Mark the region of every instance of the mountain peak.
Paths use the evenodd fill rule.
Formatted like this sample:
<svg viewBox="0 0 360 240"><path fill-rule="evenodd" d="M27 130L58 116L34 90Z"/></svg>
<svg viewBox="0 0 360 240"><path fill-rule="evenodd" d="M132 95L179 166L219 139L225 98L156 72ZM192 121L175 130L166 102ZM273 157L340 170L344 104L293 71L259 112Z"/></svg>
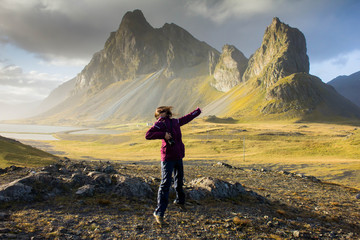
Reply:
<svg viewBox="0 0 360 240"><path fill-rule="evenodd" d="M347 118L360 117L360 109L337 93L333 88L326 85L319 78L309 75L309 61L306 51L305 37L299 30L281 22L279 18L274 18L266 29L261 46L256 51L249 60L234 46L225 45L222 50L222 54L204 42L199 41L184 29L175 24L165 24L160 28L154 28L148 23L139 9L125 14L118 30L110 35L103 49L94 55L91 61L75 79L75 86L70 97L40 117L46 121L58 121L62 123L79 121L91 124L98 121L109 123L134 119L149 119L153 109L160 105L172 105L177 107L179 113L185 113L198 104L205 106L204 114L241 118L258 119L263 117L271 119L294 118L307 120L334 117ZM135 114L132 109L138 109Z"/></svg>
<svg viewBox="0 0 360 240"><path fill-rule="evenodd" d="M144 15L141 10L137 9L133 11L128 11L123 17L122 22L147 22Z"/></svg>
<svg viewBox="0 0 360 240"><path fill-rule="evenodd" d="M129 11L123 16L119 29L130 29L133 31L144 31L148 29L152 29L152 27L147 21L141 10L137 10L139 9L133 11Z"/></svg>
<svg viewBox="0 0 360 240"><path fill-rule="evenodd" d="M125 14L117 31L112 33L106 42L103 50L95 54L91 61L77 77L74 94L84 90L91 90L87 93L95 92L113 83L133 79L140 75L153 73L163 69L162 76L168 79L175 78L182 69L196 66L200 64L210 65L209 54L218 55L217 51L205 43L198 40L184 29L173 23L169 24L164 24L163 28L155 29L149 24L140 10L129 11Z"/></svg>
<svg viewBox="0 0 360 240"><path fill-rule="evenodd" d="M266 29L261 47L254 54L249 61L249 66L243 77L243 81L246 81L252 78L256 77L266 88L276 83L280 79L295 73L302 72L309 73L309 60L306 51L306 41L304 35L299 30L281 22L279 18L275 17L270 25Z"/></svg>
<svg viewBox="0 0 360 240"><path fill-rule="evenodd" d="M219 61L215 68L213 76L216 82L211 85L218 90L224 92L228 91L241 82L242 76L247 66L248 60L241 51L234 47L236 46L225 44L222 49L222 53Z"/></svg>
<svg viewBox="0 0 360 240"><path fill-rule="evenodd" d="M282 23L278 17L274 17L272 21L271 26L276 26Z"/></svg>

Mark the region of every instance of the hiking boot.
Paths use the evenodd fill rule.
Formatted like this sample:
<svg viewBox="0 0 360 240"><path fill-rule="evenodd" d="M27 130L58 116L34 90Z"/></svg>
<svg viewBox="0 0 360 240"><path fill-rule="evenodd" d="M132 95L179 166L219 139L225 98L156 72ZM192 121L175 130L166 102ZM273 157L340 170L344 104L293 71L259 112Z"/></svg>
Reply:
<svg viewBox="0 0 360 240"><path fill-rule="evenodd" d="M174 201L174 205L176 206L183 211L186 212L187 210L185 206L185 204L178 203L177 201Z"/></svg>
<svg viewBox="0 0 360 240"><path fill-rule="evenodd" d="M165 225L166 224L164 220L164 217L159 215L156 215L155 211L153 214L157 223L161 225Z"/></svg>

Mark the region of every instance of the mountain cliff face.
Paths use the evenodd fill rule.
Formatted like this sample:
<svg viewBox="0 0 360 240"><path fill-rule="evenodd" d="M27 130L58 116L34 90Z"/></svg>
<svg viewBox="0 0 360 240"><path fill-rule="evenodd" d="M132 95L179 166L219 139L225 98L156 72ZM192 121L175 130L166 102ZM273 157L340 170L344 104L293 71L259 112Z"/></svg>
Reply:
<svg viewBox="0 0 360 240"><path fill-rule="evenodd" d="M243 76L243 81L247 81L255 77L266 87L268 87L272 85L282 78L290 75L294 73L302 72L309 73L309 60L306 51L306 43L304 35L297 29L289 26L281 22L278 18L274 18L270 26L268 26L265 32L261 46L249 60L248 68L246 70Z"/></svg>
<svg viewBox="0 0 360 240"><path fill-rule="evenodd" d="M311 120L320 120L340 118L360 118L360 109L335 91L335 90L324 83L318 78L309 74L309 61L306 51L306 43L304 35L297 29L289 26L281 22L278 18L274 18L271 24L266 29L261 46L249 60L248 66L243 75L242 80L245 84L235 87L221 98L208 105L205 110L207 114L212 114L235 117L246 119L288 119Z"/></svg>
<svg viewBox="0 0 360 240"><path fill-rule="evenodd" d="M75 86L70 97L55 107L39 116L36 122L70 124L96 124L117 121L127 121L137 119L146 120L152 120L154 109L160 105L176 105L176 111L180 114L186 113L199 105L204 105L221 94L210 86L211 77L220 55L218 51L207 44L196 39L189 32L174 24L165 24L162 28L155 29L148 23L140 10L136 10L125 14L117 31L111 33L102 50L95 54L90 62L75 79Z"/></svg>
<svg viewBox="0 0 360 240"><path fill-rule="evenodd" d="M360 89L360 71L347 76L341 76L337 77L329 82L327 83L330 85L334 87L338 92L351 101L359 106L360 106L360 93L359 95Z"/></svg>
<svg viewBox="0 0 360 240"><path fill-rule="evenodd" d="M326 121L330 119L360 118L360 109L335 91L335 89L324 83L318 78L309 74L309 61L306 51L306 43L304 35L297 29L284 24L276 17L267 28L260 47L249 60L234 46L225 45L221 54L209 45L196 39L189 33L175 24L165 24L162 28L155 29L148 23L139 9L125 14L117 31L112 33L106 42L103 50L95 54L90 62L68 86L75 84L69 97L48 111L33 119L38 123L97 125L135 120L139 121L152 121L154 109L161 105L174 105L179 116L200 105L204 110L203 116L214 115L252 120L283 119Z"/></svg>
<svg viewBox="0 0 360 240"><path fill-rule="evenodd" d="M219 55L218 51L214 49L205 43L199 41L186 31L175 24L165 24L162 28L158 29L153 28L146 20L143 14L139 9L134 11L126 13L123 18L118 30L112 33L106 42L103 50L95 54L91 61L77 77L76 81L75 94L85 89L95 93L100 90L113 83L136 78L139 75L152 73L164 68L162 75L169 79L175 78L178 71L188 67L192 67L205 62L209 64L208 68L210 68L211 61L209 56Z"/></svg>
<svg viewBox="0 0 360 240"><path fill-rule="evenodd" d="M213 74L215 81L212 85L218 90L223 92L227 92L240 83L244 72L248 64L248 60L241 51L238 50L235 46L229 45L225 45L222 50L222 54L221 54L219 62L216 66Z"/></svg>

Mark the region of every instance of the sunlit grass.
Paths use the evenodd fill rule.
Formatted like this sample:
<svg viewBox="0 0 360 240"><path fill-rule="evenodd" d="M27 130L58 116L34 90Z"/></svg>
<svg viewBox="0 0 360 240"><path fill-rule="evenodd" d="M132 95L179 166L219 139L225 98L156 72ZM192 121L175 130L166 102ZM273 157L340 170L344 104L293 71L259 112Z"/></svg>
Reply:
<svg viewBox="0 0 360 240"><path fill-rule="evenodd" d="M182 127L183 139L186 149L186 156L184 160L199 161L199 163L211 161L224 161L240 167L248 167L267 168L277 170L284 170L311 175L327 180L342 183L360 188L360 131L356 126L318 123L296 123L284 121L280 122L266 122L226 124L206 122L200 119ZM157 140L145 140L145 133L150 126L140 124L110 126L127 132L116 135L85 135L57 134L61 141L49 141L56 151L65 152L61 155L74 159L84 159L120 161L159 161L161 141Z"/></svg>
<svg viewBox="0 0 360 240"><path fill-rule="evenodd" d="M6 138L0 137L0 168L4 168L13 165L25 167L25 166L29 167L42 166L50 164L56 161L56 157L48 153L32 147L27 145L22 144Z"/></svg>

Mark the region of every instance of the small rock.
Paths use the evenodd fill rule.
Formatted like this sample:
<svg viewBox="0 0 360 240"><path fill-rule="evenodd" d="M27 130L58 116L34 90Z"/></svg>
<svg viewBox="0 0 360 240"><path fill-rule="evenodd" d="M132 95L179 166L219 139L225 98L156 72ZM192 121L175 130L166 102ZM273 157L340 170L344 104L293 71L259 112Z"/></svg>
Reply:
<svg viewBox="0 0 360 240"><path fill-rule="evenodd" d="M269 221L265 224L269 227L274 227L274 225L272 221Z"/></svg>
<svg viewBox="0 0 360 240"><path fill-rule="evenodd" d="M22 167L18 167L13 165L12 166L5 168L5 170L6 172L10 172L23 169Z"/></svg>
<svg viewBox="0 0 360 240"><path fill-rule="evenodd" d="M300 232L296 230L297 231L293 231L293 236L297 238L300 237Z"/></svg>
<svg viewBox="0 0 360 240"><path fill-rule="evenodd" d="M231 168L229 169L233 168L234 168L234 167L228 164L220 162L218 162L212 166L222 167Z"/></svg>
<svg viewBox="0 0 360 240"><path fill-rule="evenodd" d="M15 234L7 233L3 234L0 234L0 239L16 239L19 237Z"/></svg>
<svg viewBox="0 0 360 240"><path fill-rule="evenodd" d="M10 216L8 213L0 212L0 221L2 221L7 220Z"/></svg>
<svg viewBox="0 0 360 240"><path fill-rule="evenodd" d="M238 216L236 216L233 218L233 222L236 224L240 224L241 220Z"/></svg>
<svg viewBox="0 0 360 240"><path fill-rule="evenodd" d="M54 165L50 165L45 167L44 166L41 170L42 172L46 172L53 173L58 171L58 167Z"/></svg>
<svg viewBox="0 0 360 240"><path fill-rule="evenodd" d="M310 180L314 182L319 182L321 181L314 176L306 176L305 178Z"/></svg>
<svg viewBox="0 0 360 240"><path fill-rule="evenodd" d="M304 176L306 175L300 173L295 175L298 177L303 178L306 177Z"/></svg>
<svg viewBox="0 0 360 240"><path fill-rule="evenodd" d="M95 187L92 185L85 185L81 187L76 191L76 193L75 194L79 196L92 196L94 195Z"/></svg>
<svg viewBox="0 0 360 240"><path fill-rule="evenodd" d="M360 193L356 195L356 199L360 199Z"/></svg>
<svg viewBox="0 0 360 240"><path fill-rule="evenodd" d="M11 230L7 228L0 228L0 233L7 233L11 232Z"/></svg>
<svg viewBox="0 0 360 240"><path fill-rule="evenodd" d="M233 221L236 225L243 226L247 226L251 225L251 220L249 219L242 219L237 216L236 215L233 219Z"/></svg>
<svg viewBox="0 0 360 240"><path fill-rule="evenodd" d="M353 239L354 235L355 234L351 232L346 235L347 239Z"/></svg>
<svg viewBox="0 0 360 240"><path fill-rule="evenodd" d="M109 165L108 165L102 169L103 172L108 174L112 173L116 173L116 171L113 166Z"/></svg>
<svg viewBox="0 0 360 240"><path fill-rule="evenodd" d="M290 174L290 172L282 170L278 172L281 174L288 175Z"/></svg>
<svg viewBox="0 0 360 240"><path fill-rule="evenodd" d="M61 167L59 170L59 172L64 174L68 174L69 172L65 167Z"/></svg>

